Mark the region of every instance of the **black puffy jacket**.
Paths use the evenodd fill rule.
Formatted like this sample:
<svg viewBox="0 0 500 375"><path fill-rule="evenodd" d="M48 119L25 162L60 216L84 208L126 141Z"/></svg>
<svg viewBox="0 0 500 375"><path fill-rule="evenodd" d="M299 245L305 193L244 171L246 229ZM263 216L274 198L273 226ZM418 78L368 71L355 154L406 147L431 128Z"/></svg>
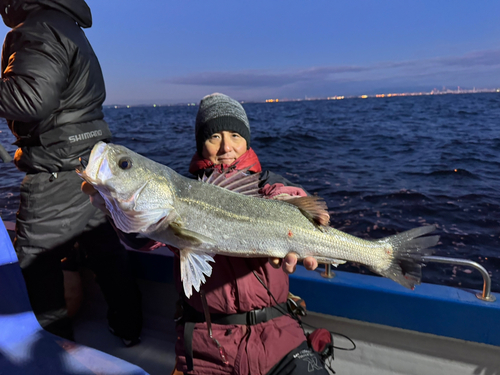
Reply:
<svg viewBox="0 0 500 375"><path fill-rule="evenodd" d="M10 129L16 137L19 148L14 159L18 168L28 172L55 172L74 169L79 163L79 157L85 156L96 142L111 138L108 126L103 119L102 107L105 97L105 87L101 69L97 58L82 29L90 27L92 23L91 11L84 0L3 0L0 11L5 24L13 28L5 38L2 54L2 79L0 83L0 117L6 118Z"/></svg>

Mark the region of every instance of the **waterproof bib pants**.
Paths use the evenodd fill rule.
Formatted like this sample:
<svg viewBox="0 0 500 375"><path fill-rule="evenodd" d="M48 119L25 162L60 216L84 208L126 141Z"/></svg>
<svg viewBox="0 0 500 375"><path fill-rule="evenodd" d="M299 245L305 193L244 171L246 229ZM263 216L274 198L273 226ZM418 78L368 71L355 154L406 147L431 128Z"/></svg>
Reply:
<svg viewBox="0 0 500 375"><path fill-rule="evenodd" d="M127 252L120 242L116 233L104 214L90 203L89 197L81 192L80 188L82 181L75 171L58 172L56 179L51 173L26 174L20 188L20 207L17 214L15 248L26 284L32 308L42 327L48 331L63 337L72 339L72 330L66 309L61 261L70 251L74 251L74 243L78 242L86 264L94 273L108 305L108 319L110 327L121 337L131 339L138 337L142 328L141 297L137 285L129 267Z"/></svg>

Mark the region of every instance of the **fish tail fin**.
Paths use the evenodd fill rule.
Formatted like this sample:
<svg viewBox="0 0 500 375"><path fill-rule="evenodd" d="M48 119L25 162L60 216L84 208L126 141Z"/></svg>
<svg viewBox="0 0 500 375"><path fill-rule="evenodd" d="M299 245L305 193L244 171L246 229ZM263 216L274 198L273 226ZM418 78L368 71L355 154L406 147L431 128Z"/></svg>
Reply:
<svg viewBox="0 0 500 375"><path fill-rule="evenodd" d="M421 281L421 276L422 256L429 255L433 253L432 247L436 245L439 240L439 235L421 237L437 229L434 224L413 229L379 240L379 242L392 245L392 260L390 266L384 270L373 270L381 275L391 279L404 286L413 290L415 285L419 285Z"/></svg>
<svg viewBox="0 0 500 375"><path fill-rule="evenodd" d="M189 249L184 249L180 251L180 263L181 279L186 297L189 298L192 294L192 287L199 293L201 284L205 283L206 279L205 276L210 277L212 272L212 266L207 262L215 262L211 254L195 252Z"/></svg>

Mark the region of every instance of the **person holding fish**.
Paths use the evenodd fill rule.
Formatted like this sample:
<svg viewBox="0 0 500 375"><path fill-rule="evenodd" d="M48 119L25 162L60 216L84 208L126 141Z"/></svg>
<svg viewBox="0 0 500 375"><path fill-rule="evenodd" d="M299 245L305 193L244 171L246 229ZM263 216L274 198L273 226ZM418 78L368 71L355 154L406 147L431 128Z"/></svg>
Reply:
<svg viewBox="0 0 500 375"><path fill-rule="evenodd" d="M182 286L179 260L174 271L178 290L180 294L177 317L176 368L172 374L263 374L302 374L312 369L313 374L328 374L318 354L308 348L307 339L299 322L290 312L287 302L289 295L288 273L294 272L298 259L296 253L290 252L283 258L255 258L215 255L212 272L203 285L192 293ZM226 95L215 93L205 97L201 100L196 120L195 138L196 150L189 167L190 173L199 178L224 171L226 178L243 170L247 174L261 173L259 186L262 199L290 199L308 196L303 188L270 171L263 172L258 157L250 147L250 126L246 113L241 104ZM89 183L84 182L81 189L89 195L94 205L107 213L106 202ZM302 261L307 269L313 270L319 265L314 257L307 257ZM171 248L178 254L179 250Z"/></svg>
<svg viewBox="0 0 500 375"><path fill-rule="evenodd" d="M286 372L279 371L280 361L291 352L308 351L305 334L299 323L288 314L287 302L289 291L288 273L294 272L297 261L296 253L289 253L284 260L273 258L239 258L216 255L211 276L199 292L194 292L192 298L186 299L179 283L182 311L177 329L179 338L176 346L177 370L194 374L280 374ZM261 173L260 194L269 199L285 199L308 196L301 187L270 171L263 172L258 157L250 146L250 126L246 113L240 103L225 95L216 93L202 98L196 118L195 134L197 151L190 162L189 172L198 177L225 169L227 178L239 170L247 170L251 173ZM213 315L212 324L213 335L218 341L217 345L207 343L207 322L201 322L207 309ZM318 263L312 256L303 260L307 269L315 269ZM227 365L222 363L218 348L224 348ZM302 358L291 362L298 366L309 363ZM328 373L320 365L313 374ZM280 365L287 367L289 358ZM279 271L280 262L285 272ZM312 359L314 353L308 352ZM297 368L297 374L302 372Z"/></svg>
<svg viewBox="0 0 500 375"><path fill-rule="evenodd" d="M85 0L0 0L0 10L4 23L13 29L5 37L2 55L2 79L0 83L0 117L6 118L9 127L16 138L17 149L14 160L18 169L26 173L20 188L20 205L16 220L16 236L14 244L33 310L42 327L53 334L73 340L73 332L64 295L64 283L61 261L73 251L76 241L85 252L85 262L95 273L108 305L108 321L110 330L121 338L126 346L138 343L142 326L141 296L135 280L129 271L127 253L105 215L90 204L87 196L79 191L81 180L74 171L81 159L88 158L92 148L97 142L111 139L111 134L107 124L103 119L102 105L105 98L104 80L98 60L82 29L92 26L91 12Z"/></svg>
<svg viewBox="0 0 500 375"><path fill-rule="evenodd" d="M294 258L304 260L307 268L317 267L316 260L333 264L357 262L409 289L420 283L422 256L431 253L440 236L425 236L436 229L433 225L419 227L381 239L367 240L353 236L330 227L326 204L319 197L307 195L302 188L271 172L262 172L258 158L250 147L250 126L244 109L238 102L222 94L216 93L203 98L199 107L195 125L196 152L188 168L199 180L193 180L182 176L167 166L153 161L122 146L100 142L94 146L87 165L76 171L85 181L82 187L96 204L101 200L101 207L108 212L117 228L126 233L138 233L147 238L171 246L178 255L174 272L180 296L177 318L178 339L176 343L177 371L194 374L270 374L327 373L317 354L309 348L298 319L288 311L288 278L285 272L274 268L279 262L268 262L268 257L286 258L283 266L286 271L293 271Z"/></svg>

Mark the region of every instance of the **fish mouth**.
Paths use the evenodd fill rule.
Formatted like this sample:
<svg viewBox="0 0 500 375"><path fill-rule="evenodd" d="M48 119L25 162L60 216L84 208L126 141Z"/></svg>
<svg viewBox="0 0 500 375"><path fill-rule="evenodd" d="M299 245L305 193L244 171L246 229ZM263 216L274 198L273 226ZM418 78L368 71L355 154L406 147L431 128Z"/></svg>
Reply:
<svg viewBox="0 0 500 375"><path fill-rule="evenodd" d="M109 169L107 162L106 156L108 152L108 145L103 142L98 142L92 150L88 161L85 166L84 160L80 159L82 169L81 167L77 168L76 171L85 181L95 186L96 184L105 182L106 179L105 176L110 176L111 171Z"/></svg>
<svg viewBox="0 0 500 375"><path fill-rule="evenodd" d="M110 172L106 156L108 152L108 145L103 142L99 142L93 149L90 156L89 165L94 167L90 169L90 175L87 171L87 174L92 180L104 182L103 176L106 172ZM98 177L101 175L101 178Z"/></svg>

